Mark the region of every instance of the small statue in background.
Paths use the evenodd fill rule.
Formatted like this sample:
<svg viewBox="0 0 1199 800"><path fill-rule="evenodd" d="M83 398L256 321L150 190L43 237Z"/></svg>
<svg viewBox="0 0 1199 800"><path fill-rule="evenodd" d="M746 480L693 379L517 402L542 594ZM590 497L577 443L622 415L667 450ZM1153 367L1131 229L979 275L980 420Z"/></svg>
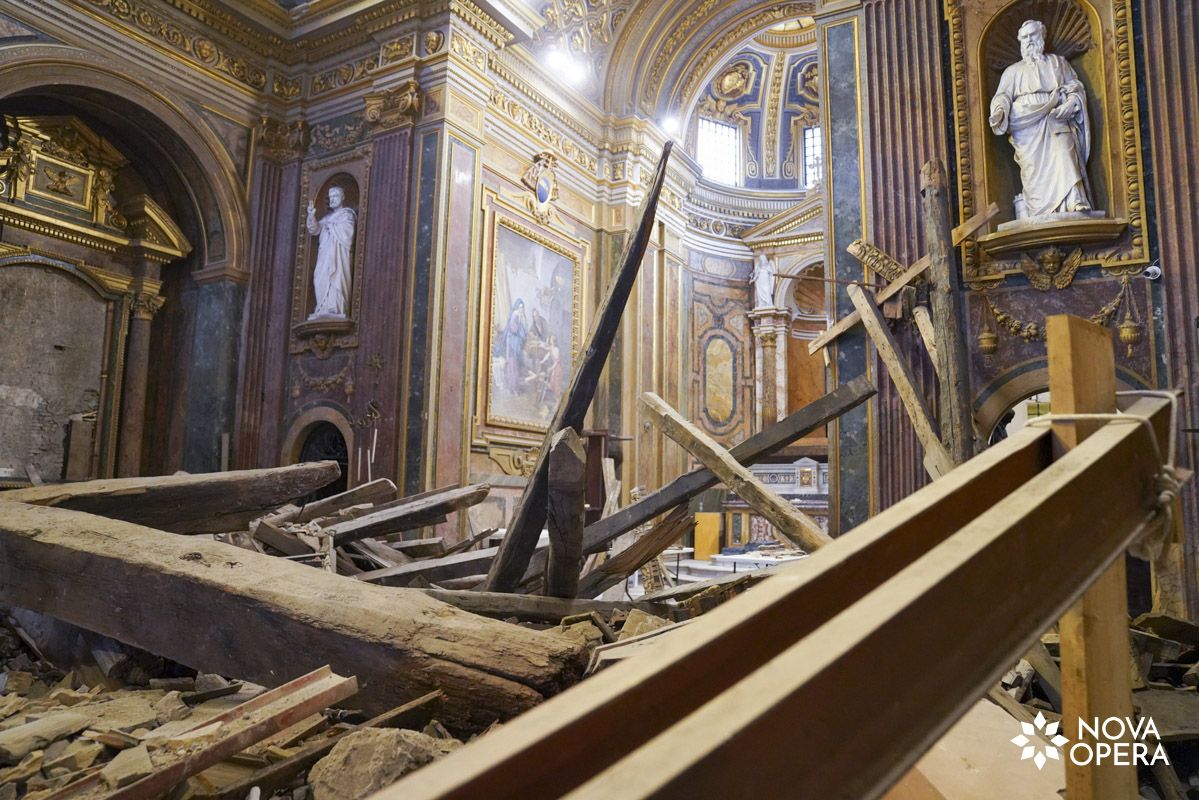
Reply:
<svg viewBox="0 0 1199 800"><path fill-rule="evenodd" d="M765 253L759 253L751 279L753 283L755 296L754 309L771 308L775 307L774 300L774 293L776 273L776 267L773 261L767 257Z"/></svg>
<svg viewBox="0 0 1199 800"><path fill-rule="evenodd" d="M351 279L351 256L356 217L356 211L344 206L344 189L334 185L328 192L328 202L329 212L318 221L314 202L308 202L306 227L309 234L320 237L313 278L315 297L315 309L307 319L328 318L343 318L347 316Z"/></svg>

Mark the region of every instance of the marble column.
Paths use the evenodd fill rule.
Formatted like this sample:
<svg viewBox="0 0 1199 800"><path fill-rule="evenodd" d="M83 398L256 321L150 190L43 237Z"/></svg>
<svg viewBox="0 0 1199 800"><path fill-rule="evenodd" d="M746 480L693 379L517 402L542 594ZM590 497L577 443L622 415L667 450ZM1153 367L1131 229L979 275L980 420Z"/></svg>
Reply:
<svg viewBox="0 0 1199 800"><path fill-rule="evenodd" d="M117 477L131 477L140 475L146 410L146 400L152 320L165 301L159 296L160 282L150 278L138 278L131 286L133 296L126 351L121 402Z"/></svg>
<svg viewBox="0 0 1199 800"><path fill-rule="evenodd" d="M759 308L749 313L755 346L755 422L757 430L761 430L775 423L787 413L787 356L786 347L790 324L790 312L785 308Z"/></svg>

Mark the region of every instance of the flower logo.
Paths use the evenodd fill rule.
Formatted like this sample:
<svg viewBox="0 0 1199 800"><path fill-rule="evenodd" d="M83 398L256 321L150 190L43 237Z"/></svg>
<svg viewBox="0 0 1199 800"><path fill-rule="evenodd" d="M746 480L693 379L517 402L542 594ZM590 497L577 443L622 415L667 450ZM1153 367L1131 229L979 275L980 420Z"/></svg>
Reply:
<svg viewBox="0 0 1199 800"><path fill-rule="evenodd" d="M1059 748L1067 743L1068 739L1058 733L1059 722L1048 723L1043 714L1039 712L1033 722L1021 722L1022 734L1013 738L1010 742L1022 748L1021 760L1033 759L1039 771L1043 768L1048 759L1060 760ZM1032 737L1040 736L1043 741L1047 739L1049 743L1042 746L1036 746Z"/></svg>

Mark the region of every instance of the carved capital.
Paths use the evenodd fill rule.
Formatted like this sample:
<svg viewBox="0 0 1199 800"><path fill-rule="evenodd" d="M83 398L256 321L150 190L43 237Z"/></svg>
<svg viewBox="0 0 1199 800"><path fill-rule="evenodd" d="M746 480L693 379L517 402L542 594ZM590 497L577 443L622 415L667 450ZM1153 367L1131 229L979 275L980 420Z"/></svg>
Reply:
<svg viewBox="0 0 1199 800"><path fill-rule="evenodd" d="M364 98L364 117L374 130L385 130L413 123L421 108L421 93L418 83L414 80L410 80L397 87L381 92L367 94Z"/></svg>
<svg viewBox="0 0 1199 800"><path fill-rule="evenodd" d="M157 313L165 303L165 298L146 292L141 292L133 296L131 308L131 314L134 319L152 321Z"/></svg>
<svg viewBox="0 0 1199 800"><path fill-rule="evenodd" d="M258 143L265 155L273 159L284 161L302 157L309 144L309 128L307 123L299 120L287 123L265 116L260 118L255 134Z"/></svg>

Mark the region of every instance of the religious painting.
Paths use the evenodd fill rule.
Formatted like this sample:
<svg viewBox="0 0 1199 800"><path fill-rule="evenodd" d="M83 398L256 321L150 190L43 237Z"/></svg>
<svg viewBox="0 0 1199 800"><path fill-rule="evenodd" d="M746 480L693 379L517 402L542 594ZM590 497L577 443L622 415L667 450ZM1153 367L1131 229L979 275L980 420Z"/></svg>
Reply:
<svg viewBox="0 0 1199 800"><path fill-rule="evenodd" d="M532 430L544 430L551 420L572 373L578 343L581 276L579 254L506 217L497 217L493 230L487 364L487 422Z"/></svg>

